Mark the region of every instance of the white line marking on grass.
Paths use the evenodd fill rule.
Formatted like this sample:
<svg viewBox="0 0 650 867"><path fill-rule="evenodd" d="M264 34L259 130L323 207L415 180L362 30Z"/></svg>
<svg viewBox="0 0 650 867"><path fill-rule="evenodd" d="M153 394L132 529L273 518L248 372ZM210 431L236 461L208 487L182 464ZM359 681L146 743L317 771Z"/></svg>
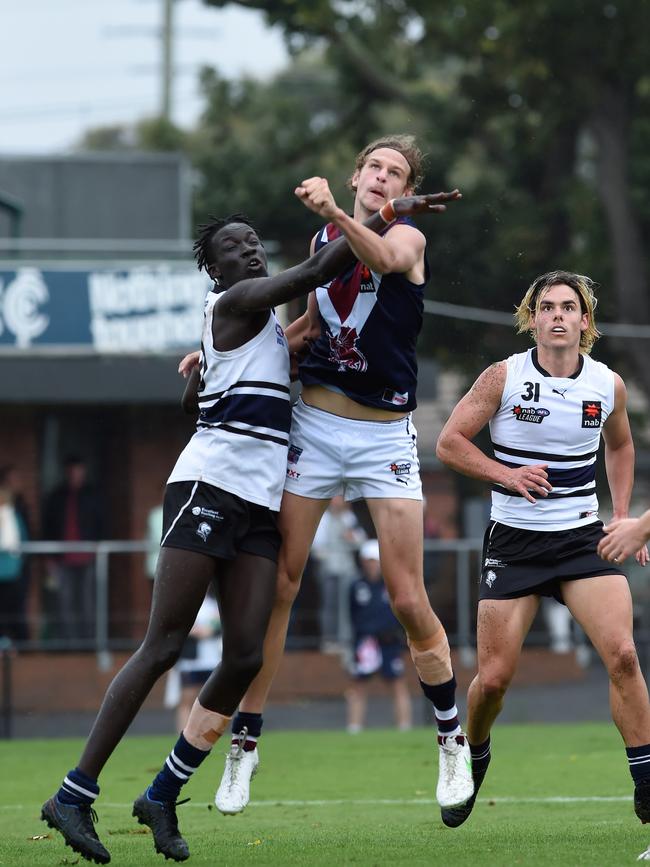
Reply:
<svg viewBox="0 0 650 867"><path fill-rule="evenodd" d="M392 806L409 806L414 805L437 806L437 801L433 799L329 799L307 800L284 800L280 799L251 801L248 807L319 807L348 805L371 806L387 805ZM542 796L536 797L496 796L479 798L477 803L516 804L551 804L628 802L632 800L632 796ZM100 808L123 809L132 808L132 803L100 802L96 805ZM0 811L12 810L35 809L35 805L13 804L0 805ZM202 802L190 802L184 807L204 809L213 805Z"/></svg>

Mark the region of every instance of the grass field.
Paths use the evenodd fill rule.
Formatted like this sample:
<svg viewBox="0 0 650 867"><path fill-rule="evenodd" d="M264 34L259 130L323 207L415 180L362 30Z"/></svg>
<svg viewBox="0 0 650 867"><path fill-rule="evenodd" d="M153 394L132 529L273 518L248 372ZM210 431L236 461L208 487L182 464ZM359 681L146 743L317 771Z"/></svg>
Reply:
<svg viewBox="0 0 650 867"><path fill-rule="evenodd" d="M650 826L645 830L634 816L631 798L632 787L622 745L613 725L499 726L493 735L493 761L472 816L464 826L453 831L442 826L434 799L437 761L431 733L420 728L408 734L375 729L355 738L341 732L271 733L263 737L260 772L253 783L252 801L244 815L225 818L210 806L222 767L222 747L207 761L183 792L192 800L179 808L180 826L191 848L191 865L329 865L449 865L455 867L498 865L560 865L602 867L631 864L650 843ZM63 773L76 763L81 742L69 740L0 742L0 864L4 866L85 864L39 819L41 803L57 788ZM174 738L127 738L102 775L98 833L112 855L112 864L141 866L170 863L154 853L150 835L131 816L131 803L158 770Z"/></svg>

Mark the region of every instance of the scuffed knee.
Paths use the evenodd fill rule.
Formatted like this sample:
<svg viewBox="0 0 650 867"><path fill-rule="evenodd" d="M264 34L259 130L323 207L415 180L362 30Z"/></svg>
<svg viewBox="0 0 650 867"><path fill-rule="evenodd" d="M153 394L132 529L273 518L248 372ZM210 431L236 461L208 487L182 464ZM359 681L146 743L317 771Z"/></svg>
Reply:
<svg viewBox="0 0 650 867"><path fill-rule="evenodd" d="M638 658L635 646L633 640L626 640L619 645L611 655L608 664L608 670L610 678L613 682L619 682L636 676L639 670Z"/></svg>

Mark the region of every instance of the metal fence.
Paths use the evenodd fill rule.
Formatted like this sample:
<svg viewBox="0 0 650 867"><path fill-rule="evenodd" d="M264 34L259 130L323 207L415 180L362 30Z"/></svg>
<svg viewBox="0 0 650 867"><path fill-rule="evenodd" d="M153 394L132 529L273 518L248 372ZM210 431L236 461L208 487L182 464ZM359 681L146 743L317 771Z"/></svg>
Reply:
<svg viewBox="0 0 650 867"><path fill-rule="evenodd" d="M111 541L67 543L44 541L23 543L17 551L30 558L32 578L40 589L38 604L32 606L29 641L14 644L17 651L68 651L77 650L96 653L99 670L110 669L112 651L134 649L144 637L148 612L141 607L138 613L121 606L114 594L109 606L111 583L118 570L113 558L126 555L138 558L138 562L129 564L129 572L149 588L152 584L145 567L144 557L155 552L146 541L115 540ZM447 629L452 646L458 650L461 666L474 665L475 624L482 539L424 540L425 583L432 605ZM56 557L69 552L91 553L94 558L94 621L91 634L84 640L69 641L56 634L48 634L42 627L46 614L43 609L43 586L45 569L39 567L39 559ZM319 647L319 593L316 579L307 574L294 608L288 643L290 649L314 649ZM633 564L628 570L635 600L635 620L640 651L646 658L650 627L650 586L643 571ZM349 581L338 586L338 617L337 638L342 645L350 639L345 615L349 590ZM548 630L541 618L531 632L530 643L546 646L549 642ZM582 641L581 633L574 628L574 643Z"/></svg>

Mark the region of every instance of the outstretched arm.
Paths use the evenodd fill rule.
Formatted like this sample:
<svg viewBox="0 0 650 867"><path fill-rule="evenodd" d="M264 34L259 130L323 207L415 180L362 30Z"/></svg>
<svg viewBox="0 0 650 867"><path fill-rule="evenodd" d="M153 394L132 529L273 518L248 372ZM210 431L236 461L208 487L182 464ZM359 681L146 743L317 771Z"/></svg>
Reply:
<svg viewBox="0 0 650 867"><path fill-rule="evenodd" d="M640 564L645 566L648 561L647 556L639 556L638 552L643 552L650 537L650 509L637 518L629 518L611 521L604 529L605 535L598 545L598 554L604 559L610 562L621 563L630 555L637 553L637 558Z"/></svg>
<svg viewBox="0 0 650 867"><path fill-rule="evenodd" d="M506 378L506 364L500 361L483 372L466 395L457 404L438 439L436 453L439 459L448 466L467 476L500 485L509 490L520 494L532 503L537 502L531 492L544 497L552 487L547 480L546 464L510 468L488 457L471 441L497 412L500 405Z"/></svg>
<svg viewBox="0 0 650 867"><path fill-rule="evenodd" d="M328 198L329 190L326 179L313 178L303 182L296 192L306 205L334 224L344 233L355 256L376 273L404 273L411 270L421 258L425 245L425 236L413 226L398 225L387 234L381 237L373 231L369 231L368 223L359 223L338 207L332 198ZM378 214L383 216L383 225L399 216L408 216L418 213L433 213L445 211L445 203L461 199L458 189L448 193L441 193L425 196L410 196L394 199L382 207ZM310 198L319 204L319 208L313 207L309 202ZM427 199L426 207L423 208L422 199Z"/></svg>
<svg viewBox="0 0 650 867"><path fill-rule="evenodd" d="M621 377L615 374L615 398L614 409L603 427L603 437L605 441L605 459L606 471L612 499L613 521L627 523L630 498L633 486L635 453L626 406L627 395L625 385ZM617 539L610 536L600 543L598 551L604 559L622 561L624 551L615 544ZM648 560L648 552L643 541L634 551L638 562L645 565Z"/></svg>
<svg viewBox="0 0 650 867"><path fill-rule="evenodd" d="M317 253L304 262L273 277L245 280L228 289L220 303L220 310L226 310L238 314L246 314L267 309L294 299L329 281L355 261L355 255L345 236L323 246ZM436 213L446 210L444 202L457 198L457 191L453 193L443 193L406 197L394 200L394 207L397 215ZM320 178L306 180L296 191L296 195L312 210L324 216L337 207L326 181ZM379 233L386 228L386 221L376 212L363 225L370 235Z"/></svg>

